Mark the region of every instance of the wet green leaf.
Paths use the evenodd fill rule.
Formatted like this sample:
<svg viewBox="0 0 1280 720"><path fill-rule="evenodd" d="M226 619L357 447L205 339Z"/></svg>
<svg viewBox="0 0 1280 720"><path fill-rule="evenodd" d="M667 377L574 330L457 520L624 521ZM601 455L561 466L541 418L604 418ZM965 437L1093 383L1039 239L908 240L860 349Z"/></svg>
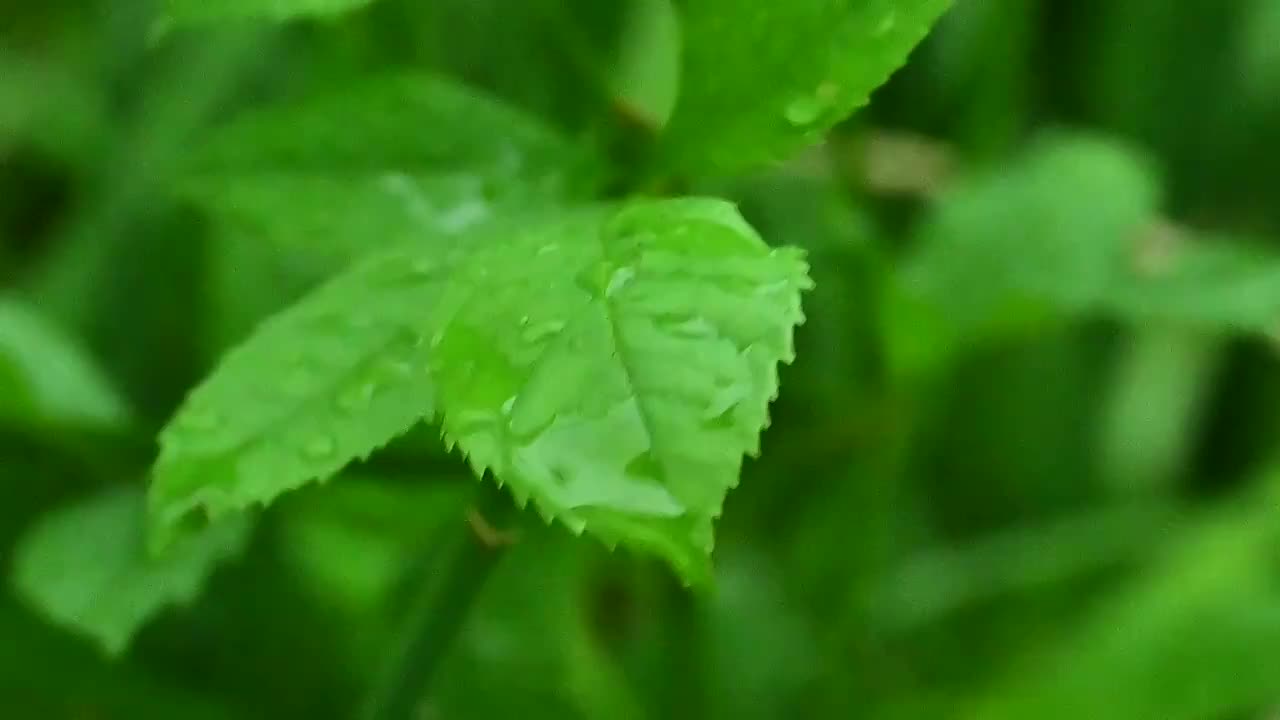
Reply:
<svg viewBox="0 0 1280 720"><path fill-rule="evenodd" d="M517 496L573 529L653 552L670 561L690 583L705 578L714 521L727 490L736 484L743 453L758 453L758 434L767 421L767 405L777 392L776 364L792 358L792 329L801 319L799 292L808 285L805 264L794 250L770 250L726 202L686 198L587 208L558 216L538 215L477 229L448 248L412 246L371 256L271 321L230 355L190 400L164 435L152 490L153 509L162 534L199 506L214 515L270 500L283 491L329 475L439 411L447 440L459 444L477 472L489 471Z"/></svg>
<svg viewBox="0 0 1280 720"><path fill-rule="evenodd" d="M660 142L660 164L667 171L685 174L724 174L780 159L820 139L827 130L867 102L872 91L890 77L947 7L950 0L794 0L786 3L769 0L687 0L682 5L683 58L678 101Z"/></svg>

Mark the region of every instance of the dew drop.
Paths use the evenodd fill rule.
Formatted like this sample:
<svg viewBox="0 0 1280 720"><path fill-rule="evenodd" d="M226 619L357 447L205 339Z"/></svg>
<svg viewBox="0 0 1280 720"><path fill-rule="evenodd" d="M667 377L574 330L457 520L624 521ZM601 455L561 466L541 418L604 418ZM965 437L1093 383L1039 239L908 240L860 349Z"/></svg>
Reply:
<svg viewBox="0 0 1280 720"><path fill-rule="evenodd" d="M523 341L530 344L537 343L559 334L565 327L565 323L561 321L547 321L547 322L536 324L527 328L522 335Z"/></svg>
<svg viewBox="0 0 1280 720"><path fill-rule="evenodd" d="M612 297L623 289L635 276L635 270L627 266L617 268L611 275L605 290L605 297Z"/></svg>
<svg viewBox="0 0 1280 720"><path fill-rule="evenodd" d="M700 339L715 335L715 328L704 317L695 316L669 326L669 330L675 335L686 338L695 339Z"/></svg>
<svg viewBox="0 0 1280 720"><path fill-rule="evenodd" d="M784 108L784 117L788 122L797 127L806 127L819 121L830 109L837 98L840 88L832 82L823 82L815 91L795 98Z"/></svg>
<svg viewBox="0 0 1280 720"><path fill-rule="evenodd" d="M281 389L287 394L296 396L307 395L317 383L317 374L311 367L303 362L300 362L291 370L280 385Z"/></svg>
<svg viewBox="0 0 1280 720"><path fill-rule="evenodd" d="M896 10L891 9L878 25L873 33L878 36L882 36L892 31L896 25Z"/></svg>
<svg viewBox="0 0 1280 720"><path fill-rule="evenodd" d="M743 383L733 383L722 387L713 395L703 413L703 420L716 426L724 426L731 425L733 421L733 411L746 399L748 387Z"/></svg>
<svg viewBox="0 0 1280 720"><path fill-rule="evenodd" d="M438 264L435 260L428 258L415 258L410 264L409 268L411 275L419 277L429 276L435 273L438 268Z"/></svg>
<svg viewBox="0 0 1280 720"><path fill-rule="evenodd" d="M501 409L503 415L506 416L510 415L515 405L517 399L517 395L512 395L502 404Z"/></svg>
<svg viewBox="0 0 1280 720"><path fill-rule="evenodd" d="M368 409L377 391L377 384L369 381L348 389L339 395L337 402L339 409L348 412L353 413Z"/></svg>
<svg viewBox="0 0 1280 720"><path fill-rule="evenodd" d="M307 458L315 460L321 460L330 457L336 450L334 441L331 437L324 435L317 435L309 440L302 449Z"/></svg>

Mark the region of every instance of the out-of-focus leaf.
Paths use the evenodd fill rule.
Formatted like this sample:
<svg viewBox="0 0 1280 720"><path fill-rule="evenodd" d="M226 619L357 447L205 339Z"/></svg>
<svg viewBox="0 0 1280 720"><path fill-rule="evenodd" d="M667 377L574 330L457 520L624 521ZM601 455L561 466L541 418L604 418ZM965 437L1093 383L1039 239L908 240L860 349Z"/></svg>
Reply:
<svg viewBox="0 0 1280 720"><path fill-rule="evenodd" d="M13 299L0 299L0 420L42 426L80 426L100 428L121 428L130 422L131 414L125 402L85 350L77 342L46 319L35 309Z"/></svg>
<svg viewBox="0 0 1280 720"><path fill-rule="evenodd" d="M961 345L1037 327L1046 319L1094 309L1109 298L1119 279L1127 274L1137 237L1156 214L1158 195L1154 174L1122 145L1084 136L1056 136L1043 140L1010 167L992 171L957 186L943 197L915 238L915 251L903 266L887 301L888 348L899 370L930 366Z"/></svg>
<svg viewBox="0 0 1280 720"><path fill-rule="evenodd" d="M295 105L283 105L248 113L217 132L193 159L181 192L209 209L220 219L271 244L323 260L347 260L369 250L412 241L434 234L453 235L492 217L497 210L538 205L591 190L595 179L591 157L532 117L449 80L427 74L403 73L375 78Z"/></svg>
<svg viewBox="0 0 1280 720"><path fill-rule="evenodd" d="M190 602L219 563L243 550L249 536L249 525L245 518L235 518L190 537L161 557L149 556L145 542L145 502L140 488L117 488L74 505L54 511L39 522L19 544L12 578L20 595L54 623L94 640L107 654L122 654L136 631L159 612L172 605Z"/></svg>
<svg viewBox="0 0 1280 720"><path fill-rule="evenodd" d="M215 346L239 340L264 316L276 310L355 257L375 249L456 234L510 210L555 203L590 195L597 177L592 158L534 118L465 87L433 75L409 73L375 78L308 101L250 112L218 131L198 154L179 190L211 213L221 233L213 252Z"/></svg>
<svg viewBox="0 0 1280 720"><path fill-rule="evenodd" d="M678 101L659 142L659 164L664 171L688 175L723 174L773 161L819 140L825 131L867 102L872 91L890 77L949 4L949 0L794 0L782 3L769 0L687 0L681 3L683 50Z"/></svg>
<svg viewBox="0 0 1280 720"><path fill-rule="evenodd" d="M1280 523L1276 523L1274 491L1222 510L1184 538L1177 538L1165 557L1124 591L1105 599L1086 622L1065 632L1059 644L1034 657L1012 661L1005 681L997 684L963 717L988 720L1021 718L1123 720L1198 720L1252 713L1280 695L1280 678L1272 670L1280 660L1280 597L1274 581L1275 562L1280 548Z"/></svg>
<svg viewBox="0 0 1280 720"><path fill-rule="evenodd" d="M1172 239L1170 247L1162 248L1160 239L1156 241L1150 268L1140 273L1130 273L1106 299L1106 309L1122 317L1137 321L1184 325L1206 330L1223 330L1273 336L1280 328L1280 255L1263 250L1259 244L1214 235L1189 233L1184 239Z"/></svg>

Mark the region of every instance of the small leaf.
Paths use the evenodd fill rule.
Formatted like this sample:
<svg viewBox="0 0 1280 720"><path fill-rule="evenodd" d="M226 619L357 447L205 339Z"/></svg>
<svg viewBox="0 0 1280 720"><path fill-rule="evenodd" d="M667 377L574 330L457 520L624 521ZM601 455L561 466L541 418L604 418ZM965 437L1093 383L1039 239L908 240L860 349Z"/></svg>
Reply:
<svg viewBox="0 0 1280 720"><path fill-rule="evenodd" d="M687 0L682 4L684 48L679 99L660 143L660 164L668 172L725 174L776 160L819 140L824 132L866 103L872 91L887 80L948 6L950 0L746 0Z"/></svg>
<svg viewBox="0 0 1280 720"><path fill-rule="evenodd" d="M777 393L776 363L792 359L792 328L802 319L798 295L808 284L805 265L795 250L770 250L731 207L717 200L645 201L520 218L479 228L446 250L416 245L371 256L267 324L223 362L164 434L152 492L156 520L162 534L199 506L215 515L267 500L310 480L328 477L434 412L438 403L447 437L461 447L477 472L490 471L521 500L573 528L666 557L690 583L705 578L714 520L727 490L736 484L743 453L756 453L769 402Z"/></svg>
<svg viewBox="0 0 1280 720"><path fill-rule="evenodd" d="M145 547L145 502L139 487L117 488L46 515L23 539L18 548L12 577L19 594L56 624L95 640L108 655L122 654L134 633L164 608L192 601L217 564L241 552L249 539L249 525L243 517L221 524L189 538L160 558L149 557Z"/></svg>
<svg viewBox="0 0 1280 720"><path fill-rule="evenodd" d="M176 26L235 21L251 21L280 22L308 17L333 17L370 5L374 0L163 0L163 12L158 27L163 30Z"/></svg>
<svg viewBox="0 0 1280 720"><path fill-rule="evenodd" d="M0 419L26 424L107 427L120 427L130 422L131 414L122 398L85 350L31 307L15 300L0 300Z"/></svg>
<svg viewBox="0 0 1280 720"><path fill-rule="evenodd" d="M736 485L743 453L758 452L758 433L767 423L767 405L777 392L776 363L792 360L792 328L801 321L800 292L809 283L798 251L768 249L728 203L702 199L685 199L588 210L511 230L494 229L453 273L431 363L440 390L445 432L466 452L476 470L489 470L520 499L531 498L544 515L613 542L638 547L665 557L690 583L704 579L713 530L726 491Z"/></svg>

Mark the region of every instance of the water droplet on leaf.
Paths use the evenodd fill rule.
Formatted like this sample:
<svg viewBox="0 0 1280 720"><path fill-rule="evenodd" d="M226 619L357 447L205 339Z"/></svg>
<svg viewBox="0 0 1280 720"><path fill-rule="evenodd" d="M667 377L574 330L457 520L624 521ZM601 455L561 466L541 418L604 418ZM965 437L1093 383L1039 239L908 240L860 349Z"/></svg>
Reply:
<svg viewBox="0 0 1280 720"><path fill-rule="evenodd" d="M522 336L523 341L530 344L537 343L559 334L565 327L565 323L561 321L549 321L530 326L524 332Z"/></svg>
<svg viewBox="0 0 1280 720"><path fill-rule="evenodd" d="M828 114L838 97L840 87L830 82L824 82L816 90L811 93L800 96L791 101L784 110L784 115L787 121L797 127L806 127L816 123Z"/></svg>
<svg viewBox="0 0 1280 720"><path fill-rule="evenodd" d="M304 454L309 458L315 460L320 460L330 457L335 451L335 445L334 441L331 437L324 435L317 435L308 441L305 445L303 449Z"/></svg>
<svg viewBox="0 0 1280 720"><path fill-rule="evenodd" d="M623 289L635 276L635 269L625 266L616 269L611 275L605 290L606 297L612 297Z"/></svg>

